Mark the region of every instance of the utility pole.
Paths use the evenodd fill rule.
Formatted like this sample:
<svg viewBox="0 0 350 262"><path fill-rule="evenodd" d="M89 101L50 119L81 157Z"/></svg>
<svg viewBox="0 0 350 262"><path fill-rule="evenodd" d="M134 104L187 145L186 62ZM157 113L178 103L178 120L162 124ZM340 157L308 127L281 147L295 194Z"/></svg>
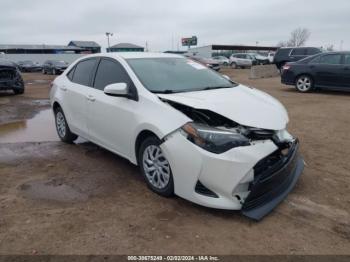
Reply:
<svg viewBox="0 0 350 262"><path fill-rule="evenodd" d="M108 47L107 52L109 52L110 46L110 42L109 37L114 35L113 34L113 33L108 32L104 33L106 34L108 43Z"/></svg>

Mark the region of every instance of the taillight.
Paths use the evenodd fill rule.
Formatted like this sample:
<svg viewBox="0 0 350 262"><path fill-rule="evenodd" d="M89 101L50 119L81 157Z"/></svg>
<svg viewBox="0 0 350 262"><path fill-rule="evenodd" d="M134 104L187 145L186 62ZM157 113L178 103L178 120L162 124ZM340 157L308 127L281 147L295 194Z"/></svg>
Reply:
<svg viewBox="0 0 350 262"><path fill-rule="evenodd" d="M290 65L284 65L282 68L283 71L288 70L290 69Z"/></svg>

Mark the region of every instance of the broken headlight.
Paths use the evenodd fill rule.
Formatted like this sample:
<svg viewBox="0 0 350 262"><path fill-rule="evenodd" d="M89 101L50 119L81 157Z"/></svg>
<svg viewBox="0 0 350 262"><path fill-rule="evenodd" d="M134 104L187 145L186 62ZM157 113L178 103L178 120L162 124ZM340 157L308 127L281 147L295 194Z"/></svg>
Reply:
<svg viewBox="0 0 350 262"><path fill-rule="evenodd" d="M184 125L181 129L181 133L186 136L188 140L200 147L210 152L218 154L225 152L235 147L246 146L250 145L249 139L240 133L237 129L228 130L224 130L192 122Z"/></svg>

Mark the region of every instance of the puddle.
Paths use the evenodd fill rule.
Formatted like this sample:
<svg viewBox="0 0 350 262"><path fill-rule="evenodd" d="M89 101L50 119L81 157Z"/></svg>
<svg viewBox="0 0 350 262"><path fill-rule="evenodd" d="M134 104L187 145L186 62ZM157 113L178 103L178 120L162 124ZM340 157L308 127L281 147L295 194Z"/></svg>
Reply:
<svg viewBox="0 0 350 262"><path fill-rule="evenodd" d="M88 199L88 195L82 193L78 190L58 179L54 179L47 181L33 181L20 185L19 189L24 196L24 197L33 199L44 200L51 200L63 202L84 201Z"/></svg>
<svg viewBox="0 0 350 262"><path fill-rule="evenodd" d="M29 142L37 142L54 141L58 141L59 139L56 132L53 113L52 113L51 109L47 109L41 111L31 119L30 119L3 124L0 125L0 143L6 143Z"/></svg>

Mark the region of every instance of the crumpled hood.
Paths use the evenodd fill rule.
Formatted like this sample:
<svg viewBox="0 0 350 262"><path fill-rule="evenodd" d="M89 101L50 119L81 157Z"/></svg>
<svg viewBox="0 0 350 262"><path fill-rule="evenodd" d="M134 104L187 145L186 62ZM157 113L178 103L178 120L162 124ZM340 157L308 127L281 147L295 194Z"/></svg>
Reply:
<svg viewBox="0 0 350 262"><path fill-rule="evenodd" d="M274 130L281 130L285 128L289 120L288 115L283 105L279 101L267 94L261 91L241 85L237 86L237 87L193 92L189 92L170 94L156 94L161 98L199 109L206 109L215 112L240 124L246 126Z"/></svg>

